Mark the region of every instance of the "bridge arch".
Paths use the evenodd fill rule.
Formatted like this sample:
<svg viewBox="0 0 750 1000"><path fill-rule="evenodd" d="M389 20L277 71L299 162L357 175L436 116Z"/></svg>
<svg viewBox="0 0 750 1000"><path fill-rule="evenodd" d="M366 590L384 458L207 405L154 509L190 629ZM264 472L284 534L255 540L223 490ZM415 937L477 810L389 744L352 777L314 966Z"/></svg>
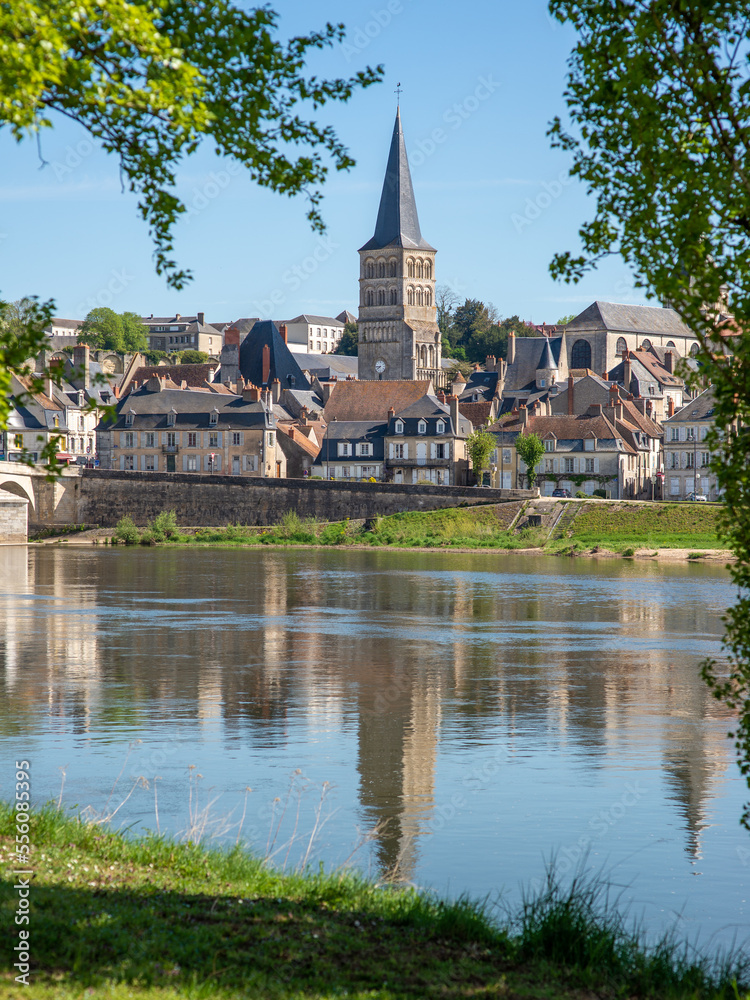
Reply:
<svg viewBox="0 0 750 1000"><path fill-rule="evenodd" d="M15 479L8 479L0 472L0 490L28 500L30 504L30 508L35 511L35 499L33 489L31 485Z"/></svg>

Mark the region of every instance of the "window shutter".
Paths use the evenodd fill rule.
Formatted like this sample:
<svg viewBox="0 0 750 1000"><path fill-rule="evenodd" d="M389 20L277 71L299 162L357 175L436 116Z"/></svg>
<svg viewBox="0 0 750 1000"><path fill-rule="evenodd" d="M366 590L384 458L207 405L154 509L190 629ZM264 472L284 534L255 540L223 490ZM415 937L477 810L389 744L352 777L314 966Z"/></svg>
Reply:
<svg viewBox="0 0 750 1000"><path fill-rule="evenodd" d="M595 456L594 461L594 469L595 473L599 473L599 458Z"/></svg>
<svg viewBox="0 0 750 1000"><path fill-rule="evenodd" d="M182 465L183 471L187 471L187 464L188 456L184 454L183 453L182 460Z"/></svg>
<svg viewBox="0 0 750 1000"><path fill-rule="evenodd" d="M393 443L389 443L389 458L393 460L394 454L394 447Z"/></svg>
<svg viewBox="0 0 750 1000"><path fill-rule="evenodd" d="M430 457L434 459L435 457L436 459L436 445L433 441L430 446Z"/></svg>
<svg viewBox="0 0 750 1000"><path fill-rule="evenodd" d="M159 460L158 456L154 456L154 471L159 471Z"/></svg>
<svg viewBox="0 0 750 1000"><path fill-rule="evenodd" d="M120 459L120 468L123 472L125 469L125 456L121 454Z"/></svg>
<svg viewBox="0 0 750 1000"><path fill-rule="evenodd" d="M404 458L408 460L409 454L409 448L408 443L404 443Z"/></svg>

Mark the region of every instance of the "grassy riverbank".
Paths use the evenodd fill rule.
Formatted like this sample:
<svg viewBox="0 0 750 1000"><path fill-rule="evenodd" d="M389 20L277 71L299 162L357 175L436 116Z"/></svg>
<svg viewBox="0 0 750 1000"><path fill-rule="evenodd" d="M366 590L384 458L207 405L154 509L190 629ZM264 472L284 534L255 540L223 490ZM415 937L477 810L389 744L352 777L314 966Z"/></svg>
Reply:
<svg viewBox="0 0 750 1000"><path fill-rule="evenodd" d="M717 528L720 509L717 505L689 504L619 504L570 501L570 511L576 515L560 531L514 526L525 523L525 505L516 504L450 508L436 511L403 513L352 522L318 523L289 511L276 526L264 528L236 525L179 530L172 511L163 513L144 529L138 529L128 518L119 523L115 535L119 541L132 544L226 545L230 546L295 545L392 547L403 548L501 549L506 550L539 548L547 552L576 554L610 552L623 555L650 554L660 550L684 550L698 558L701 552L721 549Z"/></svg>
<svg viewBox="0 0 750 1000"><path fill-rule="evenodd" d="M0 998L88 998L168 1000L185 997L200 1000L320 1000L346 997L352 1000L487 1000L499 997L533 1000L586 1000L598 997L746 1000L747 984L734 986L743 971L705 961L669 942L647 951L624 928L620 917L602 910L599 889L583 886L567 894L553 887L518 912L494 923L486 909L465 901L450 904L407 889L379 887L347 872L281 874L243 851L221 852L159 838L129 839L47 809L31 815L31 854L30 987L14 982L14 914L18 899L13 887L13 812L0 803L0 906L5 932L0 938Z"/></svg>

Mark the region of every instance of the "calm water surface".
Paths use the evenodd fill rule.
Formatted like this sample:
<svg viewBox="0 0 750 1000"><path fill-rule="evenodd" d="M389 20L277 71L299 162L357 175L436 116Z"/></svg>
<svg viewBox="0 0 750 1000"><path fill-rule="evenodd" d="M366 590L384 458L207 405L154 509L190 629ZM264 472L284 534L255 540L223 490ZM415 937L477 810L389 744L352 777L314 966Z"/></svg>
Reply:
<svg viewBox="0 0 750 1000"><path fill-rule="evenodd" d="M737 825L745 792L726 733L733 721L708 694L697 672L701 657L720 654L721 612L734 598L727 572L720 567L569 560L486 554L240 550L105 550L3 547L0 558L0 795L11 795L13 759L30 758L35 801L61 796L64 804L111 812L133 791L112 822L156 829L179 832L195 825L227 840L241 836L280 862L351 860L374 876L394 875L435 890L517 900L522 886L536 885L552 855L564 876L581 863L606 874L652 931L675 925L681 934L714 946L749 937L750 839Z"/></svg>

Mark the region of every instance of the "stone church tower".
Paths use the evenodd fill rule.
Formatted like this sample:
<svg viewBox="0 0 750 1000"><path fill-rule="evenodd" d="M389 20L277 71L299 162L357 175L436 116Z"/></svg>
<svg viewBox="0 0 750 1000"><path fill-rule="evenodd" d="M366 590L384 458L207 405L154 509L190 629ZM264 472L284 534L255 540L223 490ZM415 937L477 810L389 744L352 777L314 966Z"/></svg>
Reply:
<svg viewBox="0 0 750 1000"><path fill-rule="evenodd" d="M441 340L435 304L435 250L421 235L399 111L397 112L374 235L360 250L360 291L358 325L359 345L359 379L433 379L436 388L442 387Z"/></svg>

